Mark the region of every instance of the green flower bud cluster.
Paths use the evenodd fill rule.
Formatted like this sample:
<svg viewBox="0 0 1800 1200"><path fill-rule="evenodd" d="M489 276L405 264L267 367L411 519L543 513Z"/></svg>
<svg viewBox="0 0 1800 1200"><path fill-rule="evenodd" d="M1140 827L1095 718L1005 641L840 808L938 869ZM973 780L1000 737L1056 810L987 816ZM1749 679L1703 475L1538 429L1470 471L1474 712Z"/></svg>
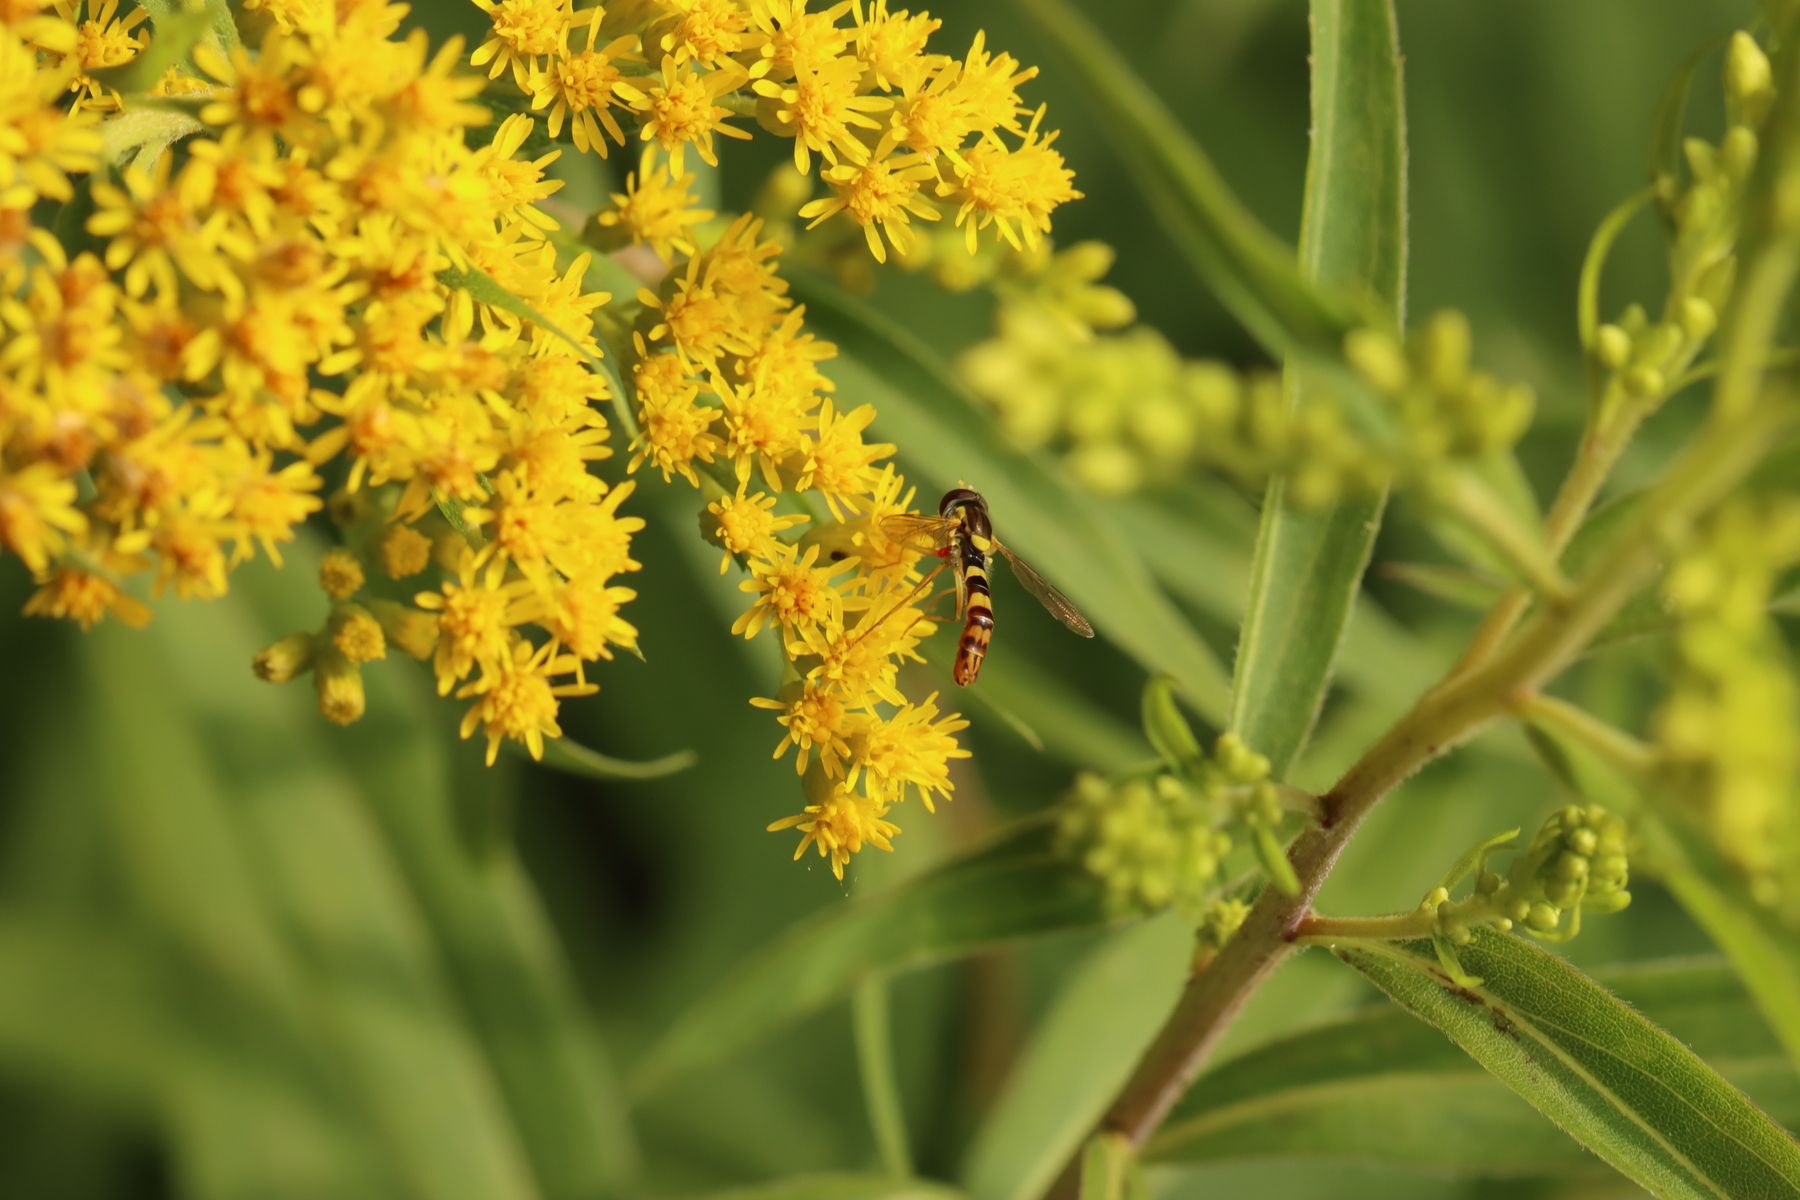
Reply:
<svg viewBox="0 0 1800 1200"><path fill-rule="evenodd" d="M1800 782L1800 694L1781 636L1767 608L1782 571L1800 561L1800 498L1780 497L1729 501L1684 540L1661 585L1665 606L1680 619L1675 646L1678 667L1669 697L1651 724L1676 793L1687 798L1722 853L1746 874L1758 899L1800 920L1800 812L1796 812L1796 789Z"/></svg>
<svg viewBox="0 0 1800 1200"><path fill-rule="evenodd" d="M1215 825L1215 806L1171 774L1134 778L1115 786L1094 773L1079 774L1062 807L1058 825L1058 847L1103 885L1107 912L1118 917L1156 912L1173 907L1197 922L1206 914L1221 863L1234 845L1229 834Z"/></svg>
<svg viewBox="0 0 1800 1200"><path fill-rule="evenodd" d="M1672 391L1711 336L1732 293L1736 269L1735 249L1744 192L1760 152L1758 132L1774 96L1769 60L1752 37L1740 31L1732 36L1725 58L1724 87L1731 122L1718 144L1695 138L1684 139L1681 156L1689 172L1686 182L1673 170L1659 171L1651 192L1670 234L1670 287L1660 320L1652 320L1640 305L1629 305L1616 321L1599 326L1588 349L1597 368L1606 374L1601 394L1603 412L1625 405L1652 408Z"/></svg>
<svg viewBox="0 0 1800 1200"><path fill-rule="evenodd" d="M1400 421L1401 443L1390 465L1399 476L1452 459L1477 459L1513 446L1529 426L1536 410L1533 389L1522 383L1507 384L1471 366L1472 332L1462 313L1447 309L1434 314L1410 340L1404 352L1390 335L1369 329L1355 331L1346 337L1345 356L1350 364L1390 406Z"/></svg>
<svg viewBox="0 0 1800 1200"><path fill-rule="evenodd" d="M1435 935L1455 946L1468 945L1474 928L1485 925L1506 931L1518 926L1543 940L1566 941L1579 933L1582 911L1604 914L1622 911L1630 902L1626 851L1627 827L1623 818L1597 805L1564 807L1550 816L1504 876L1486 869L1486 860L1501 840L1495 838L1477 848L1475 891L1460 902L1448 899L1454 877L1427 894L1418 911L1433 919ZM1571 916L1567 930L1561 929L1563 914Z"/></svg>
<svg viewBox="0 0 1800 1200"><path fill-rule="evenodd" d="M1288 800L1302 795L1270 780L1270 762L1229 731L1219 737L1210 756L1205 753L1175 703L1172 680L1158 675L1147 684L1143 706L1145 732L1163 759L1154 773L1139 773L1114 784L1088 772L1078 776L1059 817L1058 843L1061 853L1077 861L1104 886L1109 911L1117 915L1154 912L1173 907L1196 922L1225 919L1230 910L1217 908L1217 879L1226 858L1240 841L1246 841L1268 875L1287 891L1297 887L1278 836Z"/></svg>

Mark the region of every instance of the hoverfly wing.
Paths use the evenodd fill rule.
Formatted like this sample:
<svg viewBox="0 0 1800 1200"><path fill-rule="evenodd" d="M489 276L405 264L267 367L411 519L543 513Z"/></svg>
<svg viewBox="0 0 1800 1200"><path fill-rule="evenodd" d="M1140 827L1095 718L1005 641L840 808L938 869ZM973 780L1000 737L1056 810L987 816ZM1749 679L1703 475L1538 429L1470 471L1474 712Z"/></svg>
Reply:
<svg viewBox="0 0 1800 1200"><path fill-rule="evenodd" d="M1008 562L1014 575L1030 594L1066 627L1080 636L1091 638L1095 635L1092 626L1061 591L1002 544L999 549Z"/></svg>
<svg viewBox="0 0 1800 1200"><path fill-rule="evenodd" d="M907 546L921 553L937 553L950 545L956 525L954 521L936 515L916 514L899 514L884 518L878 524L882 535L895 543Z"/></svg>

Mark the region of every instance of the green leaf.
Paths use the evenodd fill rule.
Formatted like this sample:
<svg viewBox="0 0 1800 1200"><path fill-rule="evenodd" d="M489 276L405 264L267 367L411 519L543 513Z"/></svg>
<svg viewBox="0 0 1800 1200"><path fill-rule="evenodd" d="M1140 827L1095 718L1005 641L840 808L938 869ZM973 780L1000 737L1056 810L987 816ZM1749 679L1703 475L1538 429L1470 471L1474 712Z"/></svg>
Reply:
<svg viewBox="0 0 1800 1200"><path fill-rule="evenodd" d="M83 640L104 705L100 725L117 797L121 838L142 858L144 897L178 936L194 938L210 971L234 985L257 954L269 960L250 997L328 1058L351 1084L405 1192L420 1196L535 1196L532 1174L489 1068L444 978L436 947L389 849L363 805L354 781L323 746L326 734L304 687L285 692L263 684L243 669L265 636L236 593L209 606L163 605L148 635L104 625ZM427 764L416 763L407 787L420 788ZM155 815L156 827L141 826L138 811ZM207 857L195 852L205 840L214 843Z"/></svg>
<svg viewBox="0 0 1800 1200"><path fill-rule="evenodd" d="M1034 1200L1044 1192L1086 1137L1166 1018L1186 980L1193 947L1192 926L1172 912L1109 935L1061 987L973 1143L962 1179L977 1200Z"/></svg>
<svg viewBox="0 0 1800 1200"><path fill-rule="evenodd" d="M886 891L832 907L799 924L758 953L678 1020L633 1072L633 1092L643 1094L684 1073L748 1045L772 1031L847 995L868 973L895 973L949 960L1004 941L1103 924L1106 920L1097 889L1080 869L1064 862L1053 851L1054 826L1045 819L1014 824L983 846Z"/></svg>
<svg viewBox="0 0 1800 1200"><path fill-rule="evenodd" d="M684 771L698 761L697 752L684 750L652 760L634 761L613 758L574 742L566 737L545 740L542 762L544 766L578 776L605 781L658 779ZM508 741L508 748L528 756L519 743Z"/></svg>
<svg viewBox="0 0 1800 1200"><path fill-rule="evenodd" d="M138 109L128 111L101 124L99 129L102 139L102 159L117 164L126 151L141 148L140 154L153 151L151 158L179 138L203 131L206 126L186 113L156 109Z"/></svg>
<svg viewBox="0 0 1800 1200"><path fill-rule="evenodd" d="M1386 1005L1267 1043L1208 1072L1191 1088L1147 1149L1150 1160L1187 1163L1270 1157L1348 1158L1471 1176L1555 1174L1587 1168L1595 1161L1584 1149L1438 1032L1396 1007ZM1788 1122L1800 1119L1800 1084L1728 965L1717 959L1680 959L1610 970L1598 976L1623 1000L1703 1055Z"/></svg>
<svg viewBox="0 0 1800 1200"><path fill-rule="evenodd" d="M607 1054L535 889L506 838L471 836L470 826L502 826L495 773L482 766L478 750L464 743L453 757L453 718L419 666L399 660L365 669L369 712L360 722L328 737L303 692L287 693L303 725L288 736L303 744L326 740L317 750L353 780L367 819L378 831L433 940L433 955L443 963L459 1011L466 1013L484 1075L491 1075L543 1193L553 1196L590 1196L611 1193L628 1183L636 1168L636 1151ZM269 633L299 624L286 574L247 568L234 577L235 592L255 604ZM438 1053L454 1062L448 1046Z"/></svg>
<svg viewBox="0 0 1800 1200"><path fill-rule="evenodd" d="M1171 238L1236 317L1276 356L1304 348L1335 358L1343 335L1361 320L1355 305L1308 284L1296 269L1292 251L1265 229L1231 192L1207 156L1096 27L1065 0L1017 0L1067 57L1096 103L1098 115Z"/></svg>
<svg viewBox="0 0 1800 1200"><path fill-rule="evenodd" d="M1636 824L1646 866L1667 886L1682 906L1732 960L1742 980L1785 1047L1791 1062L1800 1069L1800 937L1753 897L1740 875L1722 858L1708 840L1678 818L1645 813Z"/></svg>
<svg viewBox="0 0 1800 1200"><path fill-rule="evenodd" d="M209 30L221 52L228 54L240 45L235 18L229 0L142 0L142 4L160 29L163 22L184 17L191 13L204 13L210 24Z"/></svg>
<svg viewBox="0 0 1800 1200"><path fill-rule="evenodd" d="M1213 721L1222 721L1226 697L1225 673L1215 654L1160 591L1144 565L1094 507L1033 458L1010 447L945 367L912 334L820 278L796 272L791 279L792 294L807 306L807 327L839 344L840 356L821 365L836 383L843 407L872 402L878 414L873 427L882 439L896 443L912 477L942 493L962 482L982 492L990 503L997 535L1066 593L1104 635L1149 670L1173 675L1197 710ZM1006 606L1030 602L1003 582L997 585L995 655L1005 655Z"/></svg>
<svg viewBox="0 0 1800 1200"><path fill-rule="evenodd" d="M847 1173L829 1173L803 1176L724 1192L709 1193L703 1200L963 1200L963 1193L940 1184L922 1180Z"/></svg>
<svg viewBox="0 0 1800 1200"><path fill-rule="evenodd" d="M1334 950L1406 1009L1444 1032L1468 1054L1596 1154L1656 1196L1665 1198L1800 1197L1800 1145L1686 1047L1573 967L1521 938L1482 929L1458 952L1466 970L1483 978L1480 987L1459 986L1446 979L1428 942L1345 943Z"/></svg>
<svg viewBox="0 0 1800 1200"><path fill-rule="evenodd" d="M1396 329L1403 325L1406 239L1404 94L1392 4L1337 0L1313 0L1313 128L1300 247L1301 272L1307 280L1367 297ZM1269 758L1276 778L1284 776L1306 742L1323 700L1381 520L1384 495L1345 499L1326 512L1305 512L1287 506L1284 480L1276 479L1266 495L1233 682L1230 726L1249 746ZM1290 363L1290 385L1303 391L1320 383L1309 368Z"/></svg>

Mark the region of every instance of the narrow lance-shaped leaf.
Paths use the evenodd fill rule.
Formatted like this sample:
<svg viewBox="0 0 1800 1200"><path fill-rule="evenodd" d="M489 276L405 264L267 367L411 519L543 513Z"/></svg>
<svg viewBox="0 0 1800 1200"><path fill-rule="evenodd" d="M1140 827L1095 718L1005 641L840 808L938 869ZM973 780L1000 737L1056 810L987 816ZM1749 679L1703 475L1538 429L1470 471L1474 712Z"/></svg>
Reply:
<svg viewBox="0 0 1800 1200"><path fill-rule="evenodd" d="M1104 635L1150 671L1165 671L1175 677L1185 695L1207 719L1222 723L1226 699L1225 672L1214 653L1157 586L1144 565L1097 510L1032 457L1010 447L976 409L972 398L914 336L825 281L797 273L792 280L792 294L807 305L807 326L839 344L840 356L822 365L837 384L845 407L871 401L879 414L873 428L898 445L909 474L941 492L962 483L981 491L990 502L996 534L1066 593ZM1002 582L997 606L1030 602ZM1006 651L997 637L995 657Z"/></svg>
<svg viewBox="0 0 1800 1200"><path fill-rule="evenodd" d="M1116 932L1086 958L1060 990L972 1145L962 1181L977 1200L1036 1200L1086 1137L1174 1004L1193 956L1192 924L1173 912Z"/></svg>
<svg viewBox="0 0 1800 1200"><path fill-rule="evenodd" d="M1663 1200L1800 1197L1800 1144L1686 1047L1570 965L1521 938L1481 928L1459 954L1465 971L1482 979L1477 987L1457 985L1445 975L1429 942L1345 943L1334 951L1412 1013L1438 1027L1479 1063L1619 1171Z"/></svg>
<svg viewBox="0 0 1800 1200"><path fill-rule="evenodd" d="M1263 227L1231 192L1207 156L1095 26L1065 0L1017 0L1053 40L1090 91L1112 140L1174 241L1235 316L1275 355L1303 348L1334 357L1343 334L1358 321L1355 305L1307 284L1296 270L1291 251Z"/></svg>
<svg viewBox="0 0 1800 1200"><path fill-rule="evenodd" d="M1403 325L1406 242L1404 99L1394 14L1389 0L1313 0L1313 131L1302 228L1301 269L1306 279L1370 298L1396 329ZM1283 776L1304 745L1326 692L1338 647L1353 607L1381 517L1384 495L1352 496L1321 512L1290 508L1283 479L1274 481L1265 499L1233 684L1231 729L1271 761L1276 777ZM1289 383L1301 399L1320 381L1306 365L1290 362Z"/></svg>
<svg viewBox="0 0 1800 1200"><path fill-rule="evenodd" d="M1146 1151L1152 1161L1191 1163L1274 1157L1346 1158L1466 1176L1554 1175L1590 1170L1598 1165L1591 1154L1436 1030L1394 1005L1383 1005L1268 1042L1207 1072L1186 1094ZM1800 1082L1729 965L1718 958L1683 958L1607 970L1597 978L1647 1019L1663 1026L1785 1122L1800 1120Z"/></svg>
<svg viewBox="0 0 1800 1200"><path fill-rule="evenodd" d="M832 908L801 923L759 953L679 1019L634 1072L634 1091L647 1092L676 1076L746 1046L786 1024L848 994L865 975L907 970L949 960L1002 941L1103 924L1105 919L1098 890L1080 869L1061 860L1053 851L1054 826L1035 819L1008 828L987 845L880 894Z"/></svg>

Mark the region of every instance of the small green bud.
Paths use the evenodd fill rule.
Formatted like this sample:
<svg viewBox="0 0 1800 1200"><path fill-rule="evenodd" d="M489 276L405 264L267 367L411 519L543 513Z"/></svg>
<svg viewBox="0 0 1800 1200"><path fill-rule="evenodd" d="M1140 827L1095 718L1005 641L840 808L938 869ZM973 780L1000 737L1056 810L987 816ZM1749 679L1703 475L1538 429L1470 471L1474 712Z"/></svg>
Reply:
<svg viewBox="0 0 1800 1200"><path fill-rule="evenodd" d="M1585 856L1591 856L1596 852L1598 841L1598 836L1592 829L1582 828L1574 831L1568 835L1566 841L1572 852Z"/></svg>
<svg viewBox="0 0 1800 1200"><path fill-rule="evenodd" d="M1686 339L1681 329L1669 322L1661 322L1641 333L1635 340L1633 361L1640 365L1660 369L1682 348Z"/></svg>
<svg viewBox="0 0 1800 1200"><path fill-rule="evenodd" d="M1207 908L1196 932L1196 952L1209 955L1217 953L1241 925L1250 907L1239 899L1222 899L1213 901Z"/></svg>
<svg viewBox="0 0 1800 1200"><path fill-rule="evenodd" d="M1201 361L1186 365L1182 375L1182 387L1188 399L1206 422L1217 427L1228 426L1236 422L1242 403L1242 387L1237 374L1224 364L1211 361Z"/></svg>
<svg viewBox="0 0 1800 1200"><path fill-rule="evenodd" d="M1724 201L1715 185L1699 180L1690 187L1677 206L1676 221L1683 240L1700 240L1711 234L1719 225L1725 210Z"/></svg>
<svg viewBox="0 0 1800 1200"><path fill-rule="evenodd" d="M1680 324L1683 332L1691 341L1698 342L1703 340L1713 332L1717 324L1717 315L1713 306L1702 298L1691 296L1683 301L1680 307Z"/></svg>
<svg viewBox="0 0 1800 1200"><path fill-rule="evenodd" d="M1701 138L1683 138L1681 149L1691 172L1697 180L1709 182L1717 175L1717 158L1714 146Z"/></svg>
<svg viewBox="0 0 1800 1200"><path fill-rule="evenodd" d="M1234 733L1228 731L1220 735L1215 745L1213 758L1217 766L1232 782L1244 784L1257 782L1266 778L1270 771L1270 764L1267 758L1253 751Z"/></svg>
<svg viewBox="0 0 1800 1200"><path fill-rule="evenodd" d="M1665 380L1662 372L1654 368L1640 365L1631 367L1624 373L1623 382L1627 391L1636 397L1645 398L1660 395L1665 389Z"/></svg>
<svg viewBox="0 0 1800 1200"><path fill-rule="evenodd" d="M1536 932L1546 933L1555 931L1560 919L1560 911L1549 904L1538 902L1531 904L1523 923Z"/></svg>
<svg viewBox="0 0 1800 1200"><path fill-rule="evenodd" d="M1346 360L1379 394L1393 395L1406 386L1410 377L1410 367L1400 346L1387 334L1378 330L1365 328L1352 331L1345 338L1344 349Z"/></svg>
<svg viewBox="0 0 1800 1200"><path fill-rule="evenodd" d="M1631 359L1632 343L1630 335L1618 325L1604 324L1597 330L1594 349L1596 359L1604 366L1613 370L1621 368Z"/></svg>
<svg viewBox="0 0 1800 1200"><path fill-rule="evenodd" d="M1733 34L1725 58L1724 81L1727 97L1737 104L1746 124L1755 126L1761 123L1775 94L1769 59L1751 36L1740 31Z"/></svg>
<svg viewBox="0 0 1800 1200"><path fill-rule="evenodd" d="M1472 334L1466 316L1454 310L1441 310L1428 320L1417 348L1419 365L1433 386L1441 390L1449 390L1459 385L1467 374L1472 353Z"/></svg>
<svg viewBox="0 0 1800 1200"><path fill-rule="evenodd" d="M1056 265L1066 270L1069 275L1083 282L1093 282L1105 276L1116 261L1116 252L1109 244L1095 240L1079 242L1056 255Z"/></svg>
<svg viewBox="0 0 1800 1200"><path fill-rule="evenodd" d="M1759 149L1757 136L1748 127L1740 125L1732 128L1721 142L1718 157L1720 165L1727 177L1735 184L1741 187L1749 178L1754 168Z"/></svg>

